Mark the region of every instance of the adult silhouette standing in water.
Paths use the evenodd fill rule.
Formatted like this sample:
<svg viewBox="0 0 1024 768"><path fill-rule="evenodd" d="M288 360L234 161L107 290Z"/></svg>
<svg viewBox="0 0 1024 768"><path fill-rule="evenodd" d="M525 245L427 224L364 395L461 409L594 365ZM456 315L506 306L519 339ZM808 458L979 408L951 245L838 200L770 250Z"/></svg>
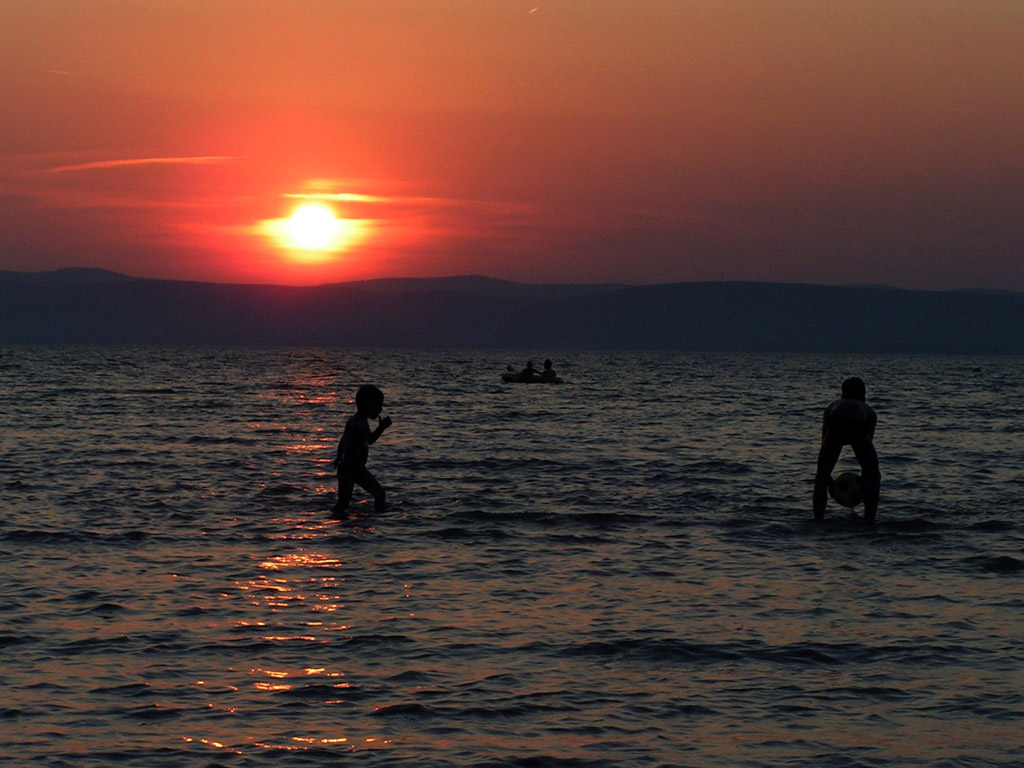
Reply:
<svg viewBox="0 0 1024 768"><path fill-rule="evenodd" d="M873 523L876 516L880 487L880 476L877 453L873 444L877 416L874 410L866 404L866 385L860 377L850 377L843 382L840 399L833 401L824 411L821 446L819 451L813 495L813 511L815 519L823 519L833 471L845 444L851 446L861 467L861 480L866 522Z"/></svg>

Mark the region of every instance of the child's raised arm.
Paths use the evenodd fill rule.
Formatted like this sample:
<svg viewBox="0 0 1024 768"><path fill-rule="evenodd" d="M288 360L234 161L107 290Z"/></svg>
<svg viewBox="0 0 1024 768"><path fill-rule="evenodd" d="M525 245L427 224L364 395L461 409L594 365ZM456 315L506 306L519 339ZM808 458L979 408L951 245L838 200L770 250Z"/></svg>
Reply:
<svg viewBox="0 0 1024 768"><path fill-rule="evenodd" d="M386 429L392 425L392 419L388 416L378 419L378 426L369 434L369 443L372 444L377 440L384 431Z"/></svg>

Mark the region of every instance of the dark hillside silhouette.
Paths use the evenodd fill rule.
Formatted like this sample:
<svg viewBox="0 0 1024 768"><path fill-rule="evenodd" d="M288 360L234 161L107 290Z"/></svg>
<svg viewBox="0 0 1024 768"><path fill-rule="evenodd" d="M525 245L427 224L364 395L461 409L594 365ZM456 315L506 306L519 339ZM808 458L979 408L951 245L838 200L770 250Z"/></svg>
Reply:
<svg viewBox="0 0 1024 768"><path fill-rule="evenodd" d="M0 272L0 343L412 347L676 350L698 352L776 352L1024 354L1024 294L976 291L912 291L885 287L713 282L638 286L608 285L527 285L479 277L384 280L306 287L218 284L133 278L101 270L63 270L43 273Z"/></svg>

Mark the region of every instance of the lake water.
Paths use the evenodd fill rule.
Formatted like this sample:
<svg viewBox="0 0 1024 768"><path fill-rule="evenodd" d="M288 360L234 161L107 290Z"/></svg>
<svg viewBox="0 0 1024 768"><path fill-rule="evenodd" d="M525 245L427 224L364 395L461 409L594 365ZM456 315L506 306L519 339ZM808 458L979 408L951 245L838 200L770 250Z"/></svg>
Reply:
<svg viewBox="0 0 1024 768"><path fill-rule="evenodd" d="M352 764L372 766L1017 766L1024 763L1024 471L1024 359L982 358L552 354L564 386L505 385L498 380L506 364L523 365L524 354L489 351L200 350L13 348L0 358L0 763L30 766L252 766ZM810 495L822 410L850 374L863 375L880 420L876 437L883 477L879 524L871 529L831 502L824 524L811 521ZM343 520L328 520L336 486L329 462L358 384L381 385L394 426L371 448L370 467L388 490L393 509L381 517L359 502Z"/></svg>

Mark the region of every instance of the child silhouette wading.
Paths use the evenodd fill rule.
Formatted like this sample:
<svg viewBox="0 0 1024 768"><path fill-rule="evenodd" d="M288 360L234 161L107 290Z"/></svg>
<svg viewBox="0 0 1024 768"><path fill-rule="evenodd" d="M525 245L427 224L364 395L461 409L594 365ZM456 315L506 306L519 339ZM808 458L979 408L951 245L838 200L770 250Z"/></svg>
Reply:
<svg viewBox="0 0 1024 768"><path fill-rule="evenodd" d="M880 477L878 456L873 441L877 418L876 412L866 404L866 384L858 377L850 377L842 383L841 398L834 401L824 410L821 446L819 451L812 501L814 518L819 520L824 518L829 486L832 482L831 474L845 445L851 445L861 468L866 523L874 523L879 501Z"/></svg>
<svg viewBox="0 0 1024 768"><path fill-rule="evenodd" d="M379 418L384 402L383 392L375 386L365 385L358 390L355 400L357 411L347 422L338 446L337 456L333 463L337 466L338 488L338 500L332 512L339 514L347 508L356 483L374 497L375 511L379 513L386 511L384 489L366 467L370 447L392 423L391 417ZM378 426L371 431L369 419L378 419Z"/></svg>

